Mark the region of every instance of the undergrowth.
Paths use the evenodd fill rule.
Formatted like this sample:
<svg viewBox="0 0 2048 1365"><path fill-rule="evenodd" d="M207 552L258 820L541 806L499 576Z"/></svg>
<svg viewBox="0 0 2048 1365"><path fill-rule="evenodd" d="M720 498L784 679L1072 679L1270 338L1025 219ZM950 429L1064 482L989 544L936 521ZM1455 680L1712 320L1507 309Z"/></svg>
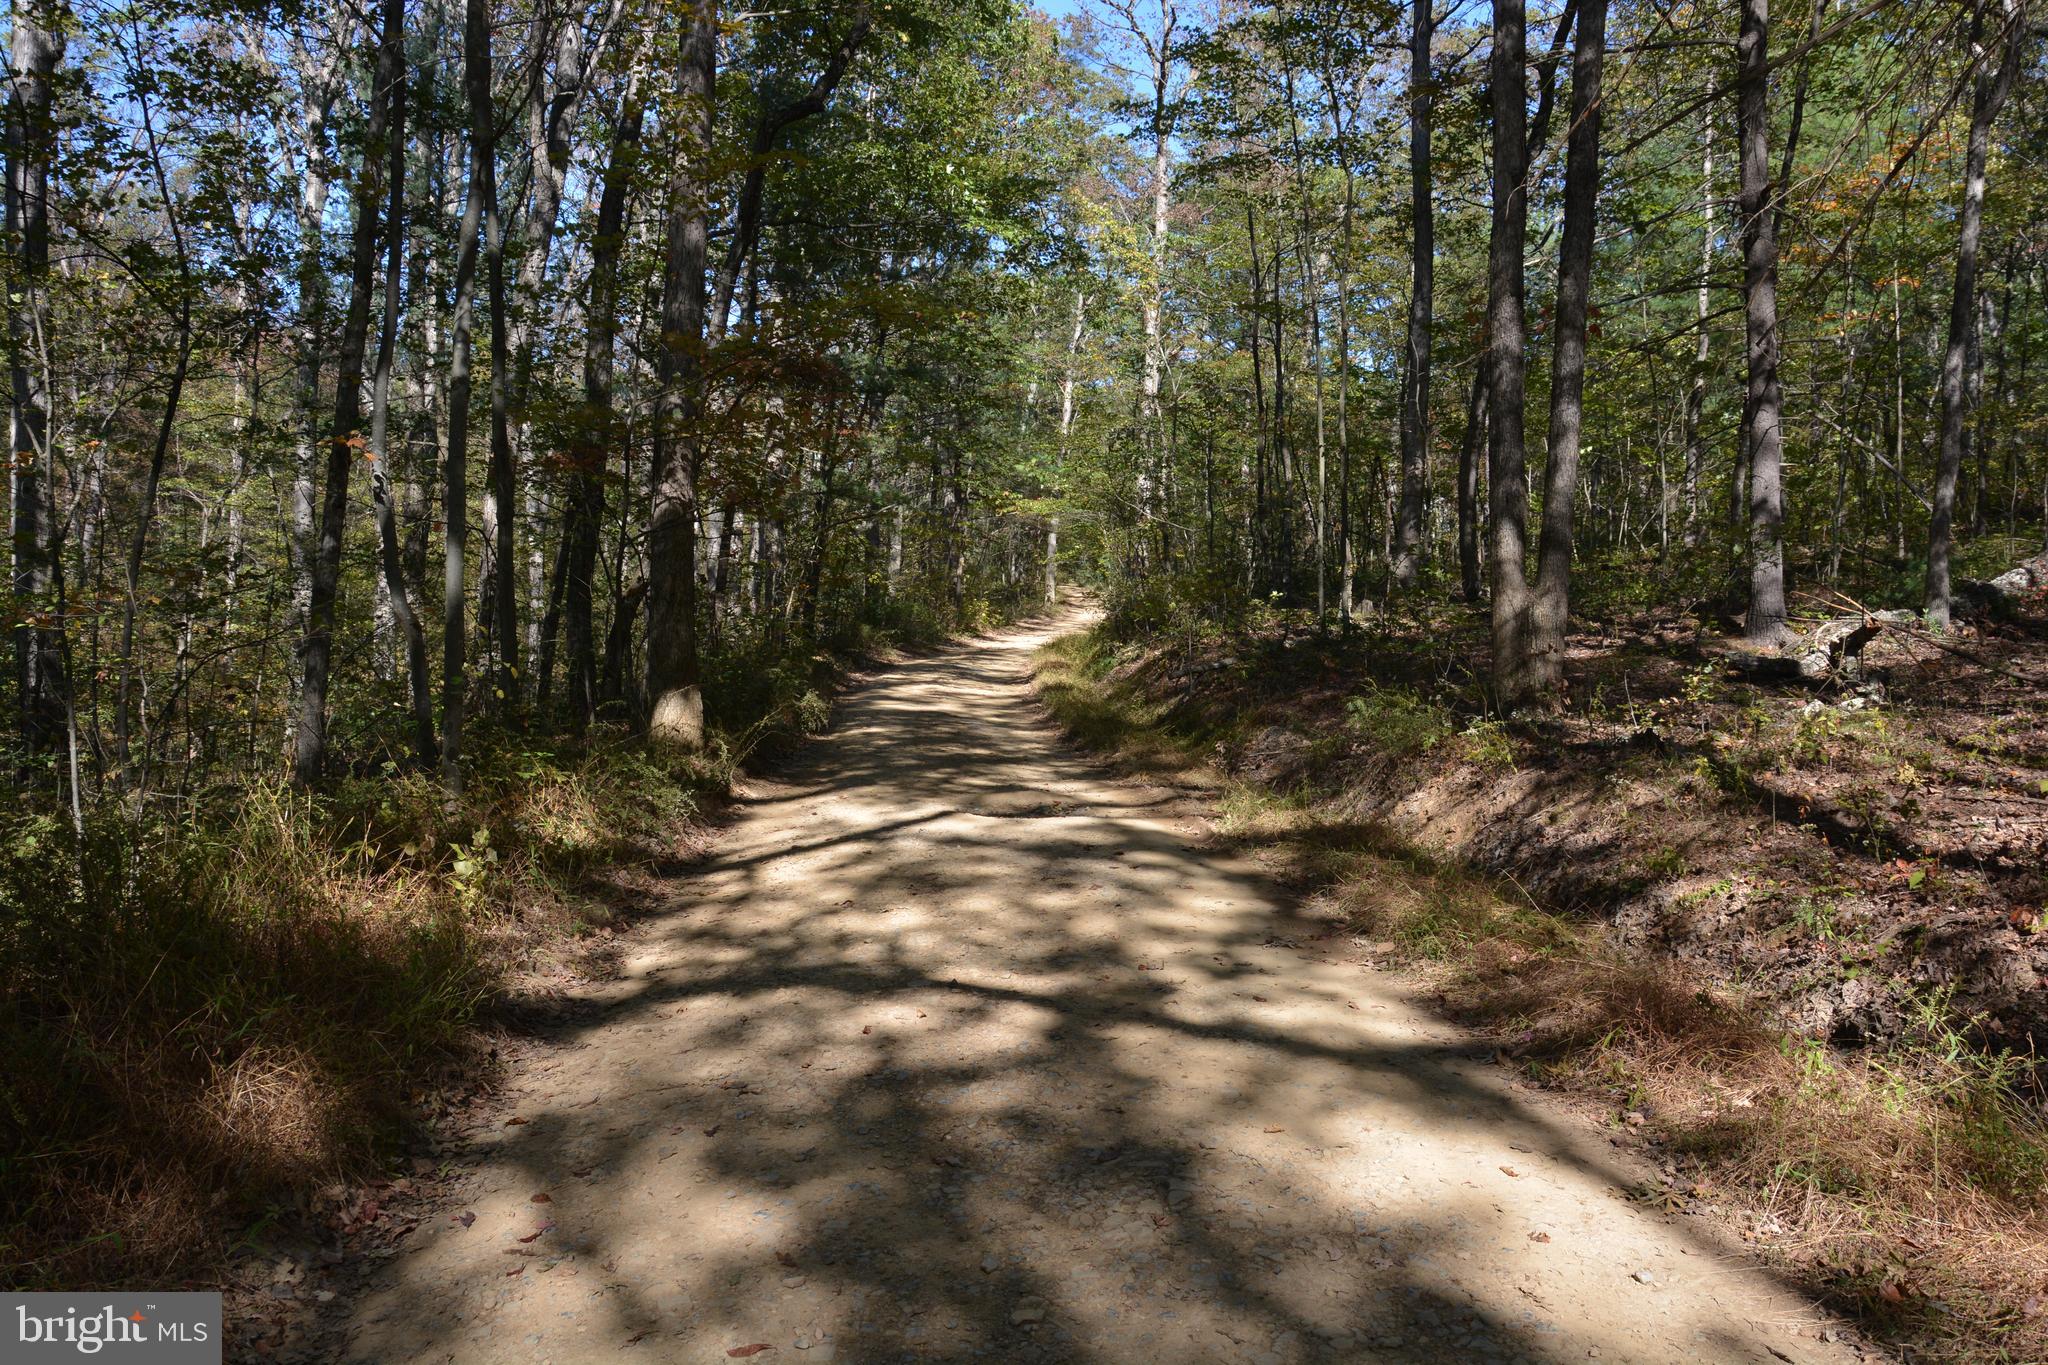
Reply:
<svg viewBox="0 0 2048 1365"><path fill-rule="evenodd" d="M1342 817L1335 804L1228 780L1219 792L1224 836L1264 849L1317 892L1320 905L1347 930L1428 979L1455 1015L1492 1033L1509 1059L1543 1082L1599 1099L1619 1131L1637 1130L1663 1158L1664 1184L1643 1194L1669 1208L1717 1211L1818 1295L1928 1358L2018 1362L2048 1361L2048 1126L2024 1092L2041 1081L2034 1057L1983 1051L1943 990L1921 997L1908 1033L1886 1049L1850 1054L1778 1030L1752 1001L1688 978L1680 965L1631 952L1600 922L1550 912L1515 888L1430 855L1379 826ZM1166 709L1111 675L1115 647L1099 631L1055 640L1038 656L1037 687L1058 720L1083 743L1154 771L1205 766L1211 737L1176 728ZM1435 748L1459 736L1447 714L1406 696L1375 689L1348 707L1348 728L1401 755ZM1494 734L1464 735L1463 761L1487 768L1513 763Z"/></svg>
<svg viewBox="0 0 2048 1365"><path fill-rule="evenodd" d="M464 795L452 800L433 778L388 766L311 796L278 784L236 784L178 817L142 816L117 803L87 813L84 830L29 808L0 809L0 1179L0 1284L14 1289L144 1283L196 1276L316 1188L376 1171L431 1091L474 1061L475 1024L528 973L549 968L618 912L599 870L676 856L689 819L724 791L746 750L781 733L820 728L827 705L801 672L759 696L751 720L715 737L705 753L669 766L616 728L570 742L482 732L472 737Z"/></svg>

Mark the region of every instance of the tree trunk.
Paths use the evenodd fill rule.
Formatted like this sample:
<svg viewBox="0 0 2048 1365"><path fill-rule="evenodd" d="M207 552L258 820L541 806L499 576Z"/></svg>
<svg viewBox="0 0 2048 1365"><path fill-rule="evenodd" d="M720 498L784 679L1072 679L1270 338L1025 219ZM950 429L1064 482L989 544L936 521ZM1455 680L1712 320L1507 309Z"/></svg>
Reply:
<svg viewBox="0 0 2048 1365"><path fill-rule="evenodd" d="M1978 57L1967 146L1964 190L1958 215L1959 235L1947 341L1942 374L1940 447L1930 524L1925 610L1929 627L1944 630L1951 620L1951 565L1953 520L1970 400L1967 388L1968 355L1977 305L1976 290L1991 125L2012 86L2026 29L2024 7L2018 0L2006 0L2004 53L1994 68L1986 53ZM1970 45L1973 52L1984 51L1986 0L1977 0L1971 23Z"/></svg>
<svg viewBox="0 0 2048 1365"><path fill-rule="evenodd" d="M1413 587L1419 571L1425 495L1424 479L1428 437L1434 278L1434 263L1431 143L1434 88L1431 67L1431 44L1434 28L1432 0L1415 0L1410 47L1410 159L1412 235L1411 290L1400 414L1401 484L1391 582L1397 591Z"/></svg>
<svg viewBox="0 0 2048 1365"><path fill-rule="evenodd" d="M1460 446L1457 507L1461 594L1466 602L1477 604L1482 598L1481 549L1482 518L1479 510L1481 456L1486 447L1489 416L1488 356L1482 353L1477 363L1466 406L1466 426Z"/></svg>
<svg viewBox="0 0 2048 1365"><path fill-rule="evenodd" d="M474 152L472 174L480 184L491 343L489 394L490 447L486 489L481 511L483 555L479 587L479 620L491 643L495 666L492 697L500 711L509 712L517 707L520 685L516 594L513 589L515 468L510 432L510 322L505 273L505 237L497 185L497 130L492 88L491 28L484 0L466 0L464 44L465 76Z"/></svg>
<svg viewBox="0 0 2048 1365"><path fill-rule="evenodd" d="M636 64L625 93L602 186L592 243L583 376L584 396L583 447L577 454L564 535L568 547L565 578L564 626L571 722L580 730L594 717L598 701L593 600L593 587L605 501L605 478L611 446L620 434L613 407L613 376L619 288L619 258L623 248L627 202L644 122L645 102L641 93L642 67Z"/></svg>
<svg viewBox="0 0 2048 1365"><path fill-rule="evenodd" d="M1526 374L1525 339L1526 142L1525 13L1522 0L1494 0L1491 71L1492 135L1492 216L1488 269L1488 329L1490 492L1493 527L1492 560L1492 641L1496 669L1526 657L1530 598L1525 565L1527 497L1523 424Z"/></svg>
<svg viewBox="0 0 2048 1365"><path fill-rule="evenodd" d="M1061 407L1054 467L1054 479L1056 486L1066 465L1075 404L1074 400L1078 355L1085 331L1086 292L1076 288L1072 323L1060 390ZM1048 608L1057 604L1057 567L1060 525L1058 515L1048 518L1045 547L1044 600ZM1057 486L1053 490L1056 497L1060 491Z"/></svg>
<svg viewBox="0 0 2048 1365"><path fill-rule="evenodd" d="M8 314L12 446L13 543L12 586L19 614L14 639L19 726L24 748L30 755L55 749L65 736L68 688L64 674L61 614L55 612L52 594L57 574L53 452L51 448L47 391L50 305L45 290L49 267L48 184L56 131L51 120L51 80L66 45L61 26L67 17L59 5L44 1L16 5L11 42L11 76L7 115L6 232L18 258Z"/></svg>
<svg viewBox="0 0 2048 1365"><path fill-rule="evenodd" d="M1157 515L1159 467L1163 443L1161 392L1165 360L1163 332L1164 280L1171 199L1171 133L1170 93L1176 13L1171 3L1161 3L1161 27L1156 37L1140 35L1149 55L1153 85L1149 129L1152 139L1149 252L1142 310L1144 344L1140 414L1140 465L1136 482L1137 528L1133 543L1134 565L1145 566L1151 520Z"/></svg>
<svg viewBox="0 0 2048 1365"><path fill-rule="evenodd" d="M390 113L388 93L401 75L403 60L404 0L384 0L377 87L373 92L364 139L364 156L355 187L350 292L340 340L333 423L330 431L319 535L312 566L299 720L294 759L294 780L303 787L319 780L326 757L326 720L349 480L361 431L361 398L372 288L376 267L384 146Z"/></svg>
<svg viewBox="0 0 2048 1365"><path fill-rule="evenodd" d="M1748 480L1750 591L1744 634L1751 643L1777 647L1789 636L1784 580L1782 471L1783 467L1782 393L1778 371L1780 337L1778 329L1776 215L1773 210L1768 159L1768 0L1742 0L1738 47L1740 207L1743 223L1748 380L1745 407L1749 468Z"/></svg>
<svg viewBox="0 0 2048 1365"><path fill-rule="evenodd" d="M367 451L373 482L373 498L386 598L406 654L415 756L422 770L431 772L436 760L433 707L425 635L413 607L402 559L394 496L389 428L391 388L396 349L404 261L405 127L407 92L401 33L387 31L384 42L395 51L380 54L380 78L388 79L389 198L386 225L386 257L383 305L372 391L371 431Z"/></svg>
<svg viewBox="0 0 2048 1365"><path fill-rule="evenodd" d="M1536 584L1522 658L1495 657L1495 691L1504 703L1544 699L1554 705L1561 697L1573 550L1573 522L1581 448L1589 288L1597 218L1604 39L1608 0L1582 0L1578 8L1572 83L1572 116L1567 144L1562 234L1555 316L1548 452ZM1624 519L1628 485L1624 482Z"/></svg>
<svg viewBox="0 0 2048 1365"><path fill-rule="evenodd" d="M699 429L706 311L705 272L708 259L707 186L702 183L713 148L717 38L717 0L700 0L683 35L676 81L682 141L669 186L660 339L655 356L656 413L647 540L648 571L646 665L646 701L650 740L658 746L693 750L703 743L703 702L698 680L695 550L697 468L701 451Z"/></svg>
<svg viewBox="0 0 2048 1365"><path fill-rule="evenodd" d="M1696 301L1697 335L1692 377L1687 391L1684 410L1683 537L1686 547L1697 547L1700 537L1700 489L1703 472L1705 448L1702 425L1708 378L1707 369L1710 352L1710 276L1714 243L1713 126L1709 120L1701 174L1703 224Z"/></svg>
<svg viewBox="0 0 2048 1365"><path fill-rule="evenodd" d="M464 211L458 231L450 328L451 336L448 395L447 450L443 465L444 565L441 773L444 786L452 793L460 791L463 783L461 759L467 697L466 624L467 451L472 398L473 318L476 270L484 213L484 181L490 146L472 137ZM465 70L465 83L475 80L473 71Z"/></svg>

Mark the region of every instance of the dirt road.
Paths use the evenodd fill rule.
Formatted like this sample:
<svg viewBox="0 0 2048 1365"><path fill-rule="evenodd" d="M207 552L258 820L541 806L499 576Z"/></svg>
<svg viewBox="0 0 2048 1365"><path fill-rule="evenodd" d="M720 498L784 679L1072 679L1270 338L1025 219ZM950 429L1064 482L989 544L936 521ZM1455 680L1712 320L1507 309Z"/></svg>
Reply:
<svg viewBox="0 0 2048 1365"><path fill-rule="evenodd" d="M592 1007L514 1075L500 1117L472 1147L457 1199L414 1235L350 1309L347 1358L359 1361L719 1361L752 1353L767 1361L1316 1362L1852 1360L1818 1338L1819 1315L1756 1270L1621 1196L1642 1174L1587 1124L1505 1081L1457 1031L1407 1003L1394 979L1345 962L1344 940L1315 941L1279 886L1202 844L1203 826L1175 793L1118 782L1063 746L1027 690L1028 657L1052 627L1016 631L886 671L844 702L837 727L773 784L758 784L712 860L678 877L675 907L639 930L622 978L588 988Z"/></svg>

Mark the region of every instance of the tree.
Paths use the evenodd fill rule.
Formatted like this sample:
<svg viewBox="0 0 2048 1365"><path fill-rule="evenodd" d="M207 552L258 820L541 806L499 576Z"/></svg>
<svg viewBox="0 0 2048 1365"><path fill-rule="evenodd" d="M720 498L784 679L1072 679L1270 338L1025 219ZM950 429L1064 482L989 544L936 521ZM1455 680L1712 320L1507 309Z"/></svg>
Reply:
<svg viewBox="0 0 2048 1365"><path fill-rule="evenodd" d="M710 185L707 179L714 137L717 36L717 0L697 0L685 27L674 82L681 137L669 183L659 338L654 370L656 405L647 536L648 559L646 700L650 740L659 745L692 750L703 742L703 709L697 648L695 548L705 315L705 272L708 262Z"/></svg>
<svg viewBox="0 0 2048 1365"><path fill-rule="evenodd" d="M1530 596L1525 564L1527 499L1523 421L1526 371L1524 254L1527 228L1526 143L1525 13L1521 0L1494 0L1490 77L1492 120L1492 225L1488 255L1487 298L1492 583L1492 640L1496 667L1511 669L1529 656Z"/></svg>
<svg viewBox="0 0 2048 1365"><path fill-rule="evenodd" d="M1401 490L1391 578L1396 589L1412 588L1419 573L1429 424L1429 400L1435 264L1433 182L1431 148L1434 82L1431 70L1431 47L1435 26L1431 0L1414 0L1410 53L1411 290L1406 347L1404 352L1400 429Z"/></svg>
<svg viewBox="0 0 2048 1365"><path fill-rule="evenodd" d="M373 499L385 591L405 650L415 758L421 769L432 771L438 756L425 634L413 606L401 559L392 476L394 448L390 438L393 372L395 367L404 257L405 220L407 80L402 49L402 35L386 31L385 43L399 50L387 66L380 61L380 78L389 82L387 128L389 197L384 228L386 250L383 301L373 379L371 428L365 454L371 465Z"/></svg>
<svg viewBox="0 0 2048 1365"><path fill-rule="evenodd" d="M1742 0L1738 49L1740 213L1742 219L1748 375L1744 417L1749 459L1748 527L1750 587L1744 634L1753 645L1777 646L1789 638L1784 579L1784 526L1782 398L1777 286L1777 212L1772 200L1768 160L1768 0Z"/></svg>
<svg viewBox="0 0 2048 1365"><path fill-rule="evenodd" d="M307 786L319 780L327 754L328 689L330 684L350 472L361 443L361 397L372 287L376 264L384 145L403 71L404 0L385 0L382 10L376 79L353 198L354 218L349 299L341 333L333 422L330 429L319 535L313 557L306 637L303 648L303 681L293 769L294 781Z"/></svg>
<svg viewBox="0 0 2048 1365"><path fill-rule="evenodd" d="M1555 314L1548 453L1538 558L1538 575L1526 628L1513 634L1525 652L1519 656L1495 654L1495 693L1508 702L1542 698L1555 705L1562 687L1573 550L1573 512L1578 498L1589 299L1597 217L1607 0L1579 0L1572 78L1572 114L1567 144L1562 233Z"/></svg>
<svg viewBox="0 0 2048 1365"><path fill-rule="evenodd" d="M1961 200L1957 215L1959 232L1947 339L1941 375L1941 411L1939 460L1933 489L1924 611L1930 627L1946 629L1952 613L1951 557L1953 517L1971 396L1967 390L1968 355L1976 329L1978 274L1991 127L2012 88L2028 26L2024 0L2002 0L2004 30L1996 47L2001 55L1994 67L1987 49L1987 0L1973 0L1968 46L1975 59L1972 100Z"/></svg>
<svg viewBox="0 0 2048 1365"><path fill-rule="evenodd" d="M53 500L54 458L50 443L49 398L50 307L47 284L50 252L49 182L56 137L51 111L52 79L65 50L66 9L50 0L15 5L7 112L6 229L16 255L8 316L13 527L13 592L23 607L13 631L20 734L25 752L35 754L54 748L65 726L67 696L60 622L54 600L59 561Z"/></svg>

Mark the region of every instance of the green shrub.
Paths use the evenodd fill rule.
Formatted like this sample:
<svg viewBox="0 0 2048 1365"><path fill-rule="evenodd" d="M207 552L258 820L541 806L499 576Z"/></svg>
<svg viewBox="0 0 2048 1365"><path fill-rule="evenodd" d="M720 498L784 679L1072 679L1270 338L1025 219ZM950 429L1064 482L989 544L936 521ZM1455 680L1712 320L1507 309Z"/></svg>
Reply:
<svg viewBox="0 0 2048 1365"><path fill-rule="evenodd" d="M1349 699L1344 707L1347 729L1391 757L1401 757L1431 749L1452 735L1456 729L1451 714L1444 708L1405 689L1374 686L1367 692Z"/></svg>

